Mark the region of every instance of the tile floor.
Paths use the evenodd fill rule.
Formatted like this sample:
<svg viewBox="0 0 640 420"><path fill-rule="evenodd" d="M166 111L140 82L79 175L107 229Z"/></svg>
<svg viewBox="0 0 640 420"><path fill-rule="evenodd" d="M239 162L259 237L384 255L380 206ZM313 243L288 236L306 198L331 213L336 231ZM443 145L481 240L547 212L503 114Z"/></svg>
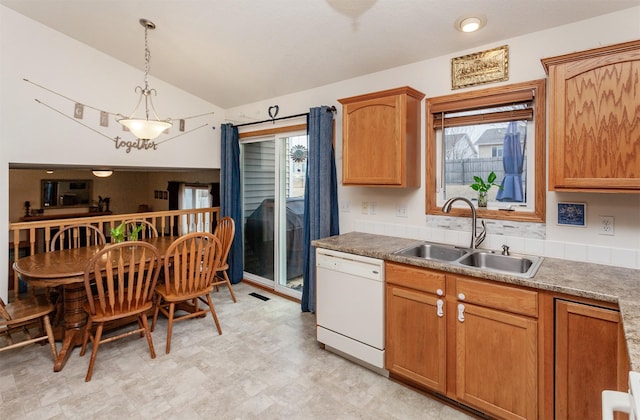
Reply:
<svg viewBox="0 0 640 420"><path fill-rule="evenodd" d="M301 312L298 304L244 284L234 285L238 302L234 304L225 290L212 294L223 332L219 337L210 317L179 322L174 328L171 353L165 355L166 320L162 319L153 335L157 358L150 359L146 342L135 335L100 347L91 383L84 382L89 356L80 357L76 347L62 372L53 373L51 355L46 346L34 345L0 353L0 415L1 419L88 419L92 418L145 419L157 418L174 419L469 419L464 414L320 348L315 339L315 318L313 314ZM250 295L251 291L272 298L265 302Z"/></svg>

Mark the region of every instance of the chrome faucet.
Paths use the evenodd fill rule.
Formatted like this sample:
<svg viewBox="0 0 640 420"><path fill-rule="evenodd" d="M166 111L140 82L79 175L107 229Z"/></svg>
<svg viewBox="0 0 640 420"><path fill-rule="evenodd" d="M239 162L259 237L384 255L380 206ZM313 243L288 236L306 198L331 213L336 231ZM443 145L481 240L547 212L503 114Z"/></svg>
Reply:
<svg viewBox="0 0 640 420"><path fill-rule="evenodd" d="M470 247L472 249L477 249L484 240L486 236L486 226L484 220L481 221L482 226L482 230L479 235L476 233L477 223L477 217L476 210L473 204L469 199L462 197L453 197L445 202L441 210L445 213L449 213L451 209L453 202L458 201L462 201L468 204L471 210L472 216L471 236Z"/></svg>

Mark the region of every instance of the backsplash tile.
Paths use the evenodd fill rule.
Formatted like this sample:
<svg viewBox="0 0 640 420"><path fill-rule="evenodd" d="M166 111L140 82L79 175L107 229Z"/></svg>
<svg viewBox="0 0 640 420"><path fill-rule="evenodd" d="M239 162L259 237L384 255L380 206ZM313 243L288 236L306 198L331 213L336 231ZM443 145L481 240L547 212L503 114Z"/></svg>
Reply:
<svg viewBox="0 0 640 420"><path fill-rule="evenodd" d="M591 263L603 264L610 265L611 263L611 249L607 247L589 245L587 248L587 261Z"/></svg>
<svg viewBox="0 0 640 420"><path fill-rule="evenodd" d="M565 258L574 261L588 261L587 256L587 245L576 243L565 243Z"/></svg>

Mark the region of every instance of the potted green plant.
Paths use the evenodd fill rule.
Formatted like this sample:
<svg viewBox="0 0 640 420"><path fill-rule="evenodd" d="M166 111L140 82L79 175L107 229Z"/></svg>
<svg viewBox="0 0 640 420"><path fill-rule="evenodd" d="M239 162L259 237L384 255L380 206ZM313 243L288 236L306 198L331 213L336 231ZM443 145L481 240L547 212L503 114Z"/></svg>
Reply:
<svg viewBox="0 0 640 420"><path fill-rule="evenodd" d="M495 186L502 190L504 188L500 185L495 183L497 177L494 171L492 171L487 178L486 183L481 177L477 176L473 176L475 182L469 186L473 189L478 192L478 207L487 207L487 193L492 186Z"/></svg>
<svg viewBox="0 0 640 420"><path fill-rule="evenodd" d="M137 241L139 232L143 229L144 225L143 224L139 224L141 225L138 225L134 228L128 233L127 238L130 241Z"/></svg>
<svg viewBox="0 0 640 420"><path fill-rule="evenodd" d="M125 225L126 224L122 223L118 226L114 227L112 227L110 231L111 235L111 243L116 243L123 242L125 239L125 235L124 233L125 229Z"/></svg>

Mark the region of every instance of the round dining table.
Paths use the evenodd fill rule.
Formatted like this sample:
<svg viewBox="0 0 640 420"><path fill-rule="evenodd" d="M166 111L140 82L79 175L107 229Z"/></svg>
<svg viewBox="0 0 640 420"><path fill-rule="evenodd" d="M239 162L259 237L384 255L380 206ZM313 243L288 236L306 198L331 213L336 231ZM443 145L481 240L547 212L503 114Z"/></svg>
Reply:
<svg viewBox="0 0 640 420"><path fill-rule="evenodd" d="M20 258L14 262L13 267L21 279L26 281L32 286L49 288L62 286L63 292L63 321L62 345L54 364L54 371L61 371L74 347L82 344L87 315L83 309L83 305L87 298L84 282L84 267L87 261L103 248L109 244L67 249L35 254ZM177 238L170 236L142 239L155 246L163 259L170 244Z"/></svg>

